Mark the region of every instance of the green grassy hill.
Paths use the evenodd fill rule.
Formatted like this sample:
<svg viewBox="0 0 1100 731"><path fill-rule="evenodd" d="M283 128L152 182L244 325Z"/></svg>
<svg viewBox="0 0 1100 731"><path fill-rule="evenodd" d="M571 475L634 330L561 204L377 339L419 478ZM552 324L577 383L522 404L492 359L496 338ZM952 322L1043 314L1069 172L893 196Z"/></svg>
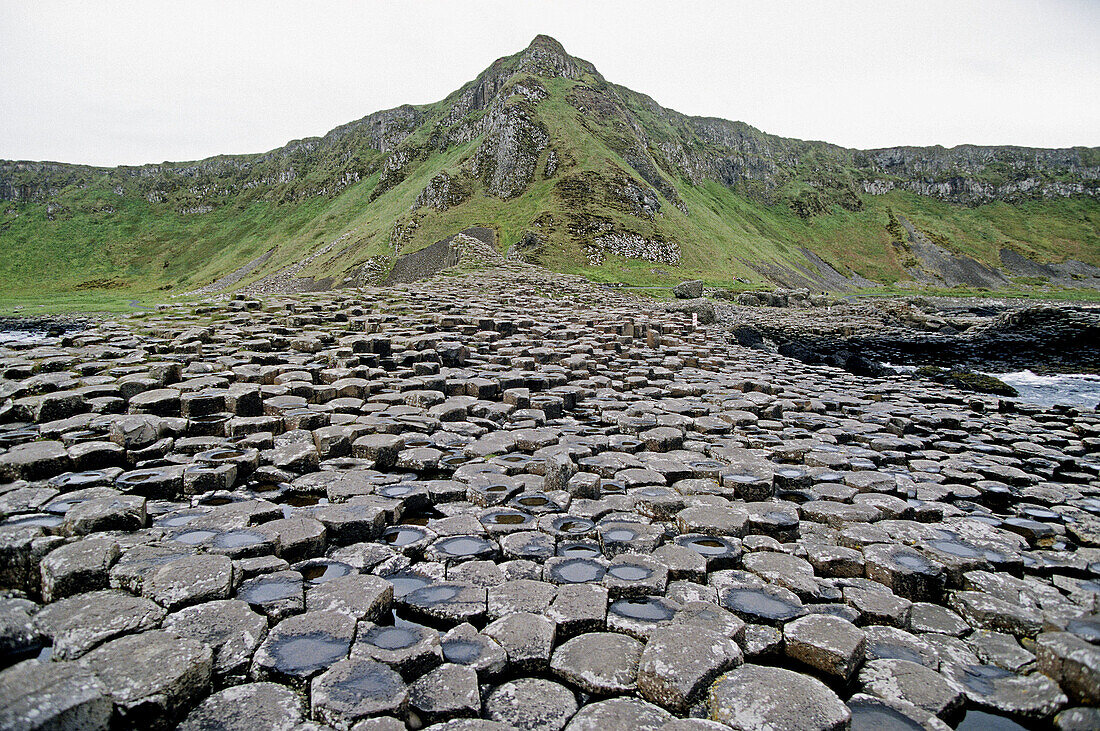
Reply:
<svg viewBox="0 0 1100 731"><path fill-rule="evenodd" d="M204 161L108 169L50 163L0 162L0 298L7 302L59 298L160 297L201 287L270 250L270 257L238 283L244 286L322 250L299 274L357 284L395 258L473 225L495 228L503 251L549 267L603 281L664 285L691 277L733 287L759 286L790 272L814 275L818 270L807 251L839 271L886 287L909 286L922 268L897 220L909 222L944 251L998 269L1005 249L1044 264L1073 260L1100 267L1100 152L1096 149L920 148L862 151L768 135L742 123L682 116L639 94L605 81L591 64L569 56L553 39L539 36L524 52L497 61L479 77L437 104L381 111L314 139L296 141L264 155L224 156ZM1038 284L1008 273L1005 287Z"/></svg>

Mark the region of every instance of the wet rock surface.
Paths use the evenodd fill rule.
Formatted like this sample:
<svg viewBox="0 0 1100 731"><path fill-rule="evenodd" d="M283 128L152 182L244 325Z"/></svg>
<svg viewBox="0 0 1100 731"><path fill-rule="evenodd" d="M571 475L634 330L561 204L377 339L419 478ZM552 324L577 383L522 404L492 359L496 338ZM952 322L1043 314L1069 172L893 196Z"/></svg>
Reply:
<svg viewBox="0 0 1100 731"><path fill-rule="evenodd" d="M0 356L0 727L298 728L521 728L525 729L942 728L991 719L1028 726L1088 727L1100 697L1100 417L1094 410L1044 409L897 375L862 376L740 345L746 333L511 262L498 268L394 288L168 306L43 341L7 344Z"/></svg>

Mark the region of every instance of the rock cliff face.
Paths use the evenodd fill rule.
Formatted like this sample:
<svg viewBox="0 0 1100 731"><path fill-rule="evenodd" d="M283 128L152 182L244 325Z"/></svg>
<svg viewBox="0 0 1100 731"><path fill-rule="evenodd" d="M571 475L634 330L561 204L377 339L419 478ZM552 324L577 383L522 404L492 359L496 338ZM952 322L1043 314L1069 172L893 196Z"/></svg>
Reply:
<svg viewBox="0 0 1100 731"><path fill-rule="evenodd" d="M378 112L330 131L323 137L293 141L278 149L263 154L219 156L199 161L105 168L49 162L0 161L0 201L47 203L69 187L84 188L107 179L116 195L140 196L152 203L199 201L212 205L223 203L232 196L251 193L267 199L286 202L319 195L333 195L375 171L379 163L416 129L423 116L422 110L406 105L395 109Z"/></svg>
<svg viewBox="0 0 1100 731"><path fill-rule="evenodd" d="M219 199L253 190L278 201L337 194L345 187L380 170L401 169L410 157L402 142L429 123L429 147L439 150L483 137L472 169L485 180L491 193L505 199L524 191L549 140L530 109L548 96L537 78L592 82L574 90L569 101L590 119L592 129L609 122L619 129L611 144L641 177L670 200L679 201L669 177L679 177L696 184L708 180L769 196L793 179L818 184L854 183L861 193L875 195L898 189L963 204L1100 194L1100 152L1095 148L1042 149L1015 147L902 147L863 151L769 135L741 122L681 115L636 92L607 83L591 64L569 56L556 40L540 35L520 56L501 60L443 102L440 118L431 120L433 109L408 105L368 115L319 137L297 140L269 153L216 157L194 162L104 168L48 162L0 161L0 200L47 202L68 186L82 186L101 176L116 182L118 195L139 194L154 203L186 198L217 204Z"/></svg>

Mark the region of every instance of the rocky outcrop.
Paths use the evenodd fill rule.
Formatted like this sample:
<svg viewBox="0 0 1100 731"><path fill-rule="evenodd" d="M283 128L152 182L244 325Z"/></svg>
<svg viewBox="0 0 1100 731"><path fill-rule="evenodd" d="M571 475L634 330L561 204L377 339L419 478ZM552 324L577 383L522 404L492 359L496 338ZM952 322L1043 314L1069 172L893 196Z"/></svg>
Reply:
<svg viewBox="0 0 1100 731"><path fill-rule="evenodd" d="M485 127L485 139L476 152L472 162L473 174L483 181L489 194L505 199L517 196L524 192L534 176L541 153L549 145L550 139L544 125L528 112L524 104L502 106L488 115Z"/></svg>
<svg viewBox="0 0 1100 731"><path fill-rule="evenodd" d="M423 207L427 207L439 210L444 210L460 204L470 197L471 191L468 182L442 171L430 180L428 184L417 197L411 209L416 210Z"/></svg>
<svg viewBox="0 0 1100 731"><path fill-rule="evenodd" d="M800 301L802 307L762 310L759 305L790 306L790 292L743 294L736 305L721 305L720 317L743 338L772 341L785 354L810 363L833 363L842 367L852 355L863 360L855 364L864 372L878 372L878 361L899 365L936 365L956 371L1005 372L1035 369L1067 373L1100 372L1100 353L1094 345L1100 341L1100 307L1044 304L1038 305L1002 300L934 300L930 299L841 301L811 297Z"/></svg>
<svg viewBox="0 0 1100 731"><path fill-rule="evenodd" d="M681 256L679 246L674 242L650 239L639 234L627 232L611 232L595 238L586 251L589 262L594 265L601 264L608 253L630 259L638 259L675 266L679 264Z"/></svg>
<svg viewBox="0 0 1100 731"><path fill-rule="evenodd" d="M397 259L392 269L383 281L385 285L413 282L430 277L449 267L455 266L464 259L469 250L488 248L491 252L495 246L495 233L492 229L477 227L466 230Z"/></svg>
<svg viewBox="0 0 1100 731"><path fill-rule="evenodd" d="M409 104L394 109L377 112L334 129L324 136L297 140L270 152L247 155L222 155L198 161L109 168L49 162L0 161L0 201L46 202L71 185L81 188L104 183L118 196L139 195L153 202L177 202L177 208L196 208L223 200L228 196L249 194L268 199L284 201L338 193L376 170L380 154L392 151L423 121L423 111Z"/></svg>

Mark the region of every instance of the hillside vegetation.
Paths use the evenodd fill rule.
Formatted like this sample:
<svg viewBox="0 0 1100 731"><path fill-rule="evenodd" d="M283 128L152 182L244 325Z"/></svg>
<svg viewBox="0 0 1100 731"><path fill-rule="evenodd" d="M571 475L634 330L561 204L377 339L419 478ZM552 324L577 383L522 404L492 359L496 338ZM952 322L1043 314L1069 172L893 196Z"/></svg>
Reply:
<svg viewBox="0 0 1100 731"><path fill-rule="evenodd" d="M204 161L106 169L55 163L0 162L0 298L12 301L81 293L159 296L200 288L269 251L270 256L233 286L247 285L312 256L298 275L351 285L371 282L399 256L474 225L494 228L503 253L601 281L659 285L697 277L718 285L745 287L815 277L826 263L853 288L938 282L898 222L911 224L925 243L997 271L1007 250L1041 264L1076 262L1100 267L1100 149L1043 150L1011 147L905 148L862 151L768 135L740 122L682 116L637 93L605 81L591 64L568 55L555 40L540 36L523 52L497 61L473 81L436 104L379 112L315 138L260 155L222 156ZM1039 284L1005 271L1006 287Z"/></svg>

